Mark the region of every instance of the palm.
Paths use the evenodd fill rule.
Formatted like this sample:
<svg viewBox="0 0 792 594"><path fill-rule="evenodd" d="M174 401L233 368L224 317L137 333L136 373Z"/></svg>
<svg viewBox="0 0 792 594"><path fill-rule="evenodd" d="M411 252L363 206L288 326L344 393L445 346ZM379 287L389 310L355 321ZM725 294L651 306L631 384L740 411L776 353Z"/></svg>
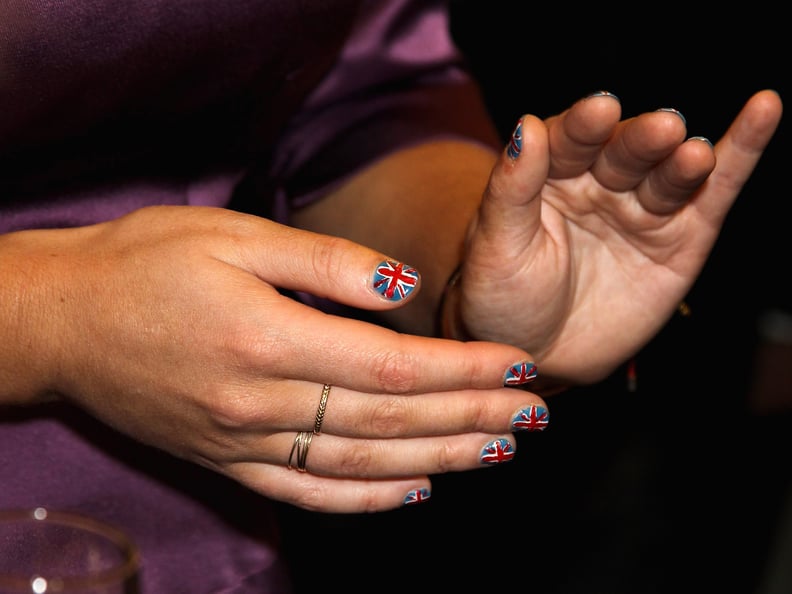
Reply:
<svg viewBox="0 0 792 594"><path fill-rule="evenodd" d="M495 167L478 216L469 233L462 281L461 312L467 331L476 338L506 342L525 348L535 356L544 375L581 383L601 379L632 355L662 327L692 286L715 242L724 219L778 124L782 106L776 94L762 91L751 100L713 152L708 143L695 140L683 142L686 133L683 120L672 113L656 112L621 122L618 102L608 99L586 100L544 123L530 117L523 120L523 150L516 162L504 157Z"/></svg>

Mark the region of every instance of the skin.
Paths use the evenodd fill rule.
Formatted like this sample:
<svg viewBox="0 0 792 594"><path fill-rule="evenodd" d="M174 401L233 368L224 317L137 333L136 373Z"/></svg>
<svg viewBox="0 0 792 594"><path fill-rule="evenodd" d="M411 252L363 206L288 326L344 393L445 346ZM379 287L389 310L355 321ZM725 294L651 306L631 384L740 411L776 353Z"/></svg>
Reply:
<svg viewBox="0 0 792 594"><path fill-rule="evenodd" d="M782 105L776 93L762 92L753 97L712 152L706 141L686 141L683 121L673 113L649 113L621 123L619 103L611 97L588 99L546 122L525 116L523 150L517 162L464 142L431 143L392 155L359 174L327 198L295 215L293 228L228 210L196 207L148 207L107 223L72 229L22 231L0 236L0 404L29 407L55 399L73 403L120 431L174 455L216 470L267 496L308 509L337 512L378 511L400 506L408 490L430 486L429 474L479 468L482 445L501 437L512 440L510 419L520 408L546 404L536 393L501 388L505 370L518 361L538 361L540 374L565 383L599 379L651 337L675 308L701 269L725 216L778 124ZM370 288L373 271L386 255L419 268L422 286L402 303L388 302ZM325 314L280 294L276 288L299 290L379 313L391 328ZM285 468L296 432L311 430L323 383L333 383L321 435L313 438L305 474ZM455 332L488 341L464 342L434 338L435 316L446 278L464 256L463 278L446 303ZM381 212L410 229L370 224Z"/></svg>
<svg viewBox="0 0 792 594"><path fill-rule="evenodd" d="M107 223L71 229L22 231L0 236L0 304L0 401L9 406L32 406L55 399L68 401L134 438L233 478L264 495L310 509L339 512L375 511L399 507L408 491L430 486L428 474L479 468L482 447L495 438L511 438L511 419L518 410L544 401L529 392L502 387L506 368L531 356L516 347L486 343L471 344L400 334L377 325L328 315L280 294L275 287L309 291L358 307L379 310L398 307L371 289L373 270L386 256L345 240L286 227L267 220L222 209L162 206L145 208ZM320 436L314 437L304 474L285 467L297 431L311 431L324 382L333 384Z"/></svg>
<svg viewBox="0 0 792 594"><path fill-rule="evenodd" d="M710 254L726 216L776 130L783 112L779 95L770 89L752 95L714 148L707 141L688 137L684 119L674 112L656 111L621 121L621 103L611 95L588 97L544 122L528 114L522 118L522 151L517 159L460 143L436 143L401 153L375 165L328 198L298 213L295 220L300 227L343 236L404 257L425 272L423 297L388 318L392 324L428 335L437 327L434 316L445 281L461 260L463 276L447 297L445 314L456 338L504 342L531 351L546 385L580 385L601 380L632 356L661 329L685 297ZM348 224L337 213L356 212L359 219L368 219L387 209L390 220L421 220L420 242L402 229ZM366 187L384 185L388 179L388 199L372 201ZM430 183L435 178L446 179L446 186ZM480 177L489 166L486 180Z"/></svg>

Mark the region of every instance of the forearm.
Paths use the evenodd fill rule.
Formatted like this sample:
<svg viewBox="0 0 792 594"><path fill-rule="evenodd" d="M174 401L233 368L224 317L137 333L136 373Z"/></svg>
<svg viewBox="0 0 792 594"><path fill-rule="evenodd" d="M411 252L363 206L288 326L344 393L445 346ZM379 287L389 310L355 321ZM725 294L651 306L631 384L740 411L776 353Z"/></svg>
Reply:
<svg viewBox="0 0 792 594"><path fill-rule="evenodd" d="M55 249L48 249L50 236L68 231L21 231L0 236L0 269L2 276L0 287L0 406L15 405L31 405L51 399L55 396L53 356L57 348L58 309L45 305L66 300L65 295L58 296L57 283L52 272L59 255Z"/></svg>
<svg viewBox="0 0 792 594"><path fill-rule="evenodd" d="M294 212L292 221L296 226L324 233L345 237L374 248L417 268L421 274L421 290L416 299L408 305L388 313L385 321L399 330L416 334L435 335L437 326L436 315L439 301L449 277L462 258L465 233L477 209L497 155L489 148L461 141L438 141L395 152L353 177L337 190L307 207Z"/></svg>

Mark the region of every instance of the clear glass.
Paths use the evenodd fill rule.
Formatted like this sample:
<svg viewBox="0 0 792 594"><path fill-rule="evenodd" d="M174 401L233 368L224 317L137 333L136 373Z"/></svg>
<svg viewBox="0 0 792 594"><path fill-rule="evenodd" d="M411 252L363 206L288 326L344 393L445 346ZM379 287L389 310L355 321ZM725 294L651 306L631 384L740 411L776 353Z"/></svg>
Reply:
<svg viewBox="0 0 792 594"><path fill-rule="evenodd" d="M0 594L140 594L138 583L139 553L133 542L121 531L114 527L85 516L42 508L0 511Z"/></svg>

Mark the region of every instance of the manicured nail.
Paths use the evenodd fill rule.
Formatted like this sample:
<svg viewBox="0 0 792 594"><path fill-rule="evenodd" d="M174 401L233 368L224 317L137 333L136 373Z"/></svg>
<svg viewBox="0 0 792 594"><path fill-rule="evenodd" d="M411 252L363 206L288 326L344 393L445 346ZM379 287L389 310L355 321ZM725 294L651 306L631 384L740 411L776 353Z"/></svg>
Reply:
<svg viewBox="0 0 792 594"><path fill-rule="evenodd" d="M484 446L481 453L480 459L483 464L496 464L512 460L515 454L512 444L506 438L501 438L491 442Z"/></svg>
<svg viewBox="0 0 792 594"><path fill-rule="evenodd" d="M418 285L419 275L418 271L414 268L402 263L390 260L386 260L379 264L376 268L373 279L373 286L374 290L382 295L387 299L391 301L397 301L405 299Z"/></svg>
<svg viewBox="0 0 792 594"><path fill-rule="evenodd" d="M687 123L686 119L683 114L679 111L673 108L661 108L656 110L656 111L660 112L664 112L673 113L680 117L685 125L687 125Z"/></svg>
<svg viewBox="0 0 792 594"><path fill-rule="evenodd" d="M513 131L507 150L507 155L514 161L520 154L522 146L522 119L519 119Z"/></svg>
<svg viewBox="0 0 792 594"><path fill-rule="evenodd" d="M503 383L504 387L518 387L531 382L535 380L537 376L537 366L532 362L528 361L518 363L512 366L506 371Z"/></svg>
<svg viewBox="0 0 792 594"><path fill-rule="evenodd" d="M707 143L711 148L713 147L713 143L707 138L703 136L693 136L689 138L689 140L693 140L700 141Z"/></svg>
<svg viewBox="0 0 792 594"><path fill-rule="evenodd" d="M420 488L409 491L405 497L403 503L405 505L412 505L424 502L431 498L431 491L427 488Z"/></svg>
<svg viewBox="0 0 792 594"><path fill-rule="evenodd" d="M619 101L620 101L619 97L612 93L608 91L602 90L593 92L585 97L586 99L598 97L611 97Z"/></svg>
<svg viewBox="0 0 792 594"><path fill-rule="evenodd" d="M544 431L547 427L549 420L549 412L545 407L539 406L528 406L517 413L512 420L512 427L513 431Z"/></svg>

